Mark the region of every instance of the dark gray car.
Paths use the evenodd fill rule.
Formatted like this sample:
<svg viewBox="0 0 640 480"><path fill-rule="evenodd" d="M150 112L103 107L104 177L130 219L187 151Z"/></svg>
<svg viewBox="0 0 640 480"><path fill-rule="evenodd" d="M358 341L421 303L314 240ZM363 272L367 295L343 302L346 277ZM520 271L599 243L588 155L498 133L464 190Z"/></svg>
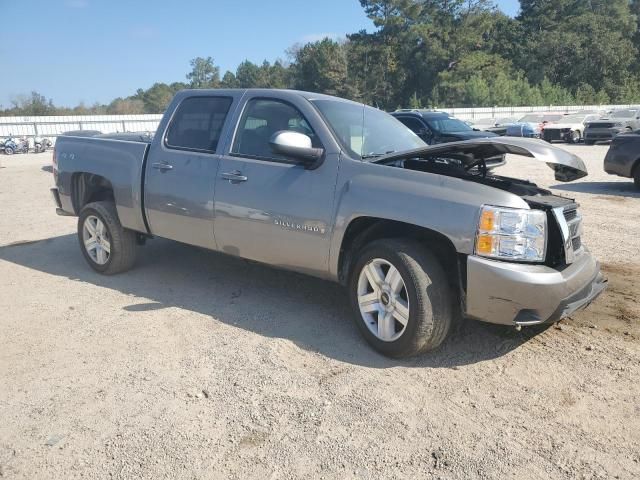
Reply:
<svg viewBox="0 0 640 480"><path fill-rule="evenodd" d="M607 142L613 140L617 135L639 129L640 127L640 109L634 108L614 111L609 115L599 120L587 123L584 132L584 141L586 145L592 145L599 142Z"/></svg>
<svg viewBox="0 0 640 480"><path fill-rule="evenodd" d="M589 305L607 285L593 256L582 243L582 216L576 203L526 181L494 175L486 167L486 160L507 154L515 155L514 161L533 160L551 167L559 181L570 181L588 174L581 158L539 140L499 137L477 139L429 146L395 118L379 110L346 100L308 92L251 89L247 90L187 90L178 93L167 110L152 141L60 136L54 153L54 197L59 215L78 215L78 237L81 251L91 268L108 275L132 268L137 246L143 238L158 236L342 283L347 289L357 326L371 346L389 356L405 356L432 349L442 344L459 316L516 327L555 321Z"/></svg>
<svg viewBox="0 0 640 480"><path fill-rule="evenodd" d="M636 187L640 189L640 129L630 133L624 133L616 136L613 140L604 161L604 169L607 173L629 178L633 178Z"/></svg>

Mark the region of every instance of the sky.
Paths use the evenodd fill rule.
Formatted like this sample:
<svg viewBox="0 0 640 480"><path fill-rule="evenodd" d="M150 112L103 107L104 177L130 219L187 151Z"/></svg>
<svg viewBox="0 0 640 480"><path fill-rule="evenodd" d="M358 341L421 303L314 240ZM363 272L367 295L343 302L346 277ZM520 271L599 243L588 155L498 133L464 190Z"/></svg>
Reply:
<svg viewBox="0 0 640 480"><path fill-rule="evenodd" d="M139 88L147 88L156 82L185 81L191 58L212 56L221 69L221 76L227 70L235 71L238 64L246 59L256 63L286 57L285 50L296 43L318 40L326 36L337 38L364 29L372 31L374 26L364 13L358 0L134 0L0 0L2 18L12 20L3 22L0 35L0 105L4 108L11 106L11 99L34 90L50 98L59 106L75 106L81 101L88 105L98 102L107 103L115 98L132 95ZM497 0L499 7L510 16L518 13L519 0Z"/></svg>

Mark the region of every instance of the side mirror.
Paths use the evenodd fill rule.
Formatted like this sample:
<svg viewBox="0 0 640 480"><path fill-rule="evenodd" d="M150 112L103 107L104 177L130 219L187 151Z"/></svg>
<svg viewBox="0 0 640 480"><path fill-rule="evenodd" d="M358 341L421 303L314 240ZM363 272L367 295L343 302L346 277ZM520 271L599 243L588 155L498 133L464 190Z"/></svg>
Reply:
<svg viewBox="0 0 640 480"><path fill-rule="evenodd" d="M298 132L287 130L282 130L275 133L271 138L269 143L272 151L296 161L304 165L308 169L317 168L320 164L325 151L321 148L314 148L310 137L304 134Z"/></svg>

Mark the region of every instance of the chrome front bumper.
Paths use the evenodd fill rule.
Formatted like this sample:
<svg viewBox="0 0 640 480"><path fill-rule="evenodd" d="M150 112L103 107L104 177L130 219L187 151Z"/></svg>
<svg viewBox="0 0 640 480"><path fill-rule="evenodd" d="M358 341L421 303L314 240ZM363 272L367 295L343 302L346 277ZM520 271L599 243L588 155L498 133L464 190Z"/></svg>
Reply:
<svg viewBox="0 0 640 480"><path fill-rule="evenodd" d="M531 265L502 262L471 256L467 257L467 284L466 313L468 317L485 322L508 325L530 325L554 322L586 307L606 289L607 281L601 273L598 263L584 247L581 253L575 257L575 262L559 271L543 265Z"/></svg>

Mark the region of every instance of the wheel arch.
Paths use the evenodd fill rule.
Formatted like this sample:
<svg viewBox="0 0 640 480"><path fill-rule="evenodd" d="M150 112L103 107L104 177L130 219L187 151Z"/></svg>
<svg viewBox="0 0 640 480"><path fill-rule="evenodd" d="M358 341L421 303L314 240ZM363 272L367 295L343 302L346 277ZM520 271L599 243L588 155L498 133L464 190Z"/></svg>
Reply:
<svg viewBox="0 0 640 480"><path fill-rule="evenodd" d="M446 235L431 229L400 221L376 217L362 216L352 220L347 227L341 243L338 259L338 279L341 284L346 285L349 279L353 265L356 259L356 253L366 245L374 241L387 238L408 238L423 242L425 247L431 250L441 262L449 277L450 284L458 291L464 288L466 277L464 270L466 262L461 259L464 255L458 253L452 241Z"/></svg>
<svg viewBox="0 0 640 480"><path fill-rule="evenodd" d="M71 181L71 195L74 212L78 215L84 206L91 202L102 201L115 201L115 195L113 187L110 181L106 178L100 175L86 172L77 172L73 174Z"/></svg>

